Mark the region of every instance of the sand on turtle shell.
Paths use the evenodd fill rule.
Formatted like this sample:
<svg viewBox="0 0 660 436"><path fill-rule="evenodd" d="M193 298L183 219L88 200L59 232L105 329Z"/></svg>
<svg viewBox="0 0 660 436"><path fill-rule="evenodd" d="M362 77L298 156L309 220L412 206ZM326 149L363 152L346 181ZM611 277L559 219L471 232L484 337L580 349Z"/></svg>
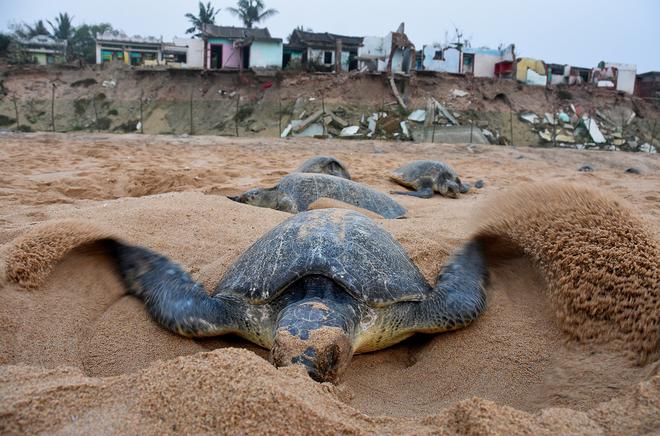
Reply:
<svg viewBox="0 0 660 436"><path fill-rule="evenodd" d="M614 176L597 174L582 178L610 186L635 202L632 212L625 203L594 191L569 188L552 203L558 208L569 199L583 212L559 214L547 221L535 216L553 196L542 190L511 195L512 182L524 174L533 179L542 156L548 178L572 179L562 169L579 162L579 155L485 147L471 161L460 146L414 146L401 153L394 145L378 144L386 152L375 156L358 144L323 142L322 149L345 161L356 178L385 192L396 186L378 171L421 157L448 159L456 170L502 183L457 200L401 198L410 215L406 220L376 220L400 242L431 283L449 254L475 232L501 249L504 241L524 257L502 257L491 265L487 310L471 327L447 334L419 335L384 351L355 356L339 386L312 382L300 368L275 369L267 360L269 352L234 337L193 340L175 336L152 322L140 301L125 295L112 259L92 241L112 236L162 252L178 262L210 291L232 262L255 240L289 216L284 213L235 203L222 196L276 181L273 164L292 170L299 162L285 166L275 158L289 152L242 143L217 150L149 138L154 143L134 150L111 139L59 142L58 136L45 136L49 141L47 159L38 161L39 147L16 140L16 150L9 143L1 153L29 158L15 160L17 167L34 171L77 158L90 166L99 154L108 165L115 161L118 180L138 162L167 166L180 147L186 148L187 159L205 169L226 154L252 177L224 186L225 169L206 182L176 188L183 191L136 198L64 200L56 183L37 193L22 191L20 203L11 196L32 183L16 174L0 204L3 222L0 255L3 271L0 316L0 432L6 434L43 432L172 434L186 432L496 434L591 434L652 433L660 427L660 398L657 354L653 351L658 295L656 216L653 188L634 191ZM322 150L320 145L292 142L277 146L306 151L305 157ZM586 277L577 287L594 295L585 305L575 293L574 277ZM585 243L614 249L580 256L579 247ZM595 240L583 238L596 223L604 229ZM559 230L566 224L580 236L574 242ZM612 339L627 346L621 351L600 342ZM613 257L626 268L613 269L604 261ZM606 296L596 284L616 283ZM85 185L87 174L66 183ZM653 176L643 176L649 185L659 187ZM507 179L505 172L518 171L516 178ZM121 160L133 152L135 163ZM514 159L522 152L531 162ZM572 329L584 326L586 335ZM34 255L43 246L44 257Z"/></svg>

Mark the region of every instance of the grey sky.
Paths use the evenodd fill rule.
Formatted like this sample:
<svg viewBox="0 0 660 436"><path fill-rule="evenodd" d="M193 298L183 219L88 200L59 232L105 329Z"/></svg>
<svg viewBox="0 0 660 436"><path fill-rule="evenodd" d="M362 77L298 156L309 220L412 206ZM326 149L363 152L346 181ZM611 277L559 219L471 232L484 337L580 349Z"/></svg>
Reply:
<svg viewBox="0 0 660 436"><path fill-rule="evenodd" d="M407 34L417 46L445 40L445 32L453 32L454 24L463 30L474 46L496 46L502 43L516 43L517 55L539 58L548 62L565 63L577 66L592 67L601 60L637 64L639 72L660 69L660 0L629 0L625 2L586 0L555 0L551 2L512 0L464 0L442 1L418 0L393 1L375 0L266 0L267 6L278 9L280 14L264 22L274 36L285 38L296 25L303 25L314 30L361 36L385 34L405 21ZM197 0L117 0L107 1L71 0L0 0L0 27L6 30L10 22L32 22L41 18L52 20L60 11L75 15L74 24L107 22L129 34L160 36L170 40L173 36L183 36L188 23L183 15L187 12L197 13ZM224 9L235 4L235 0L218 0L211 3L222 10L215 21L220 25L241 25L238 20Z"/></svg>

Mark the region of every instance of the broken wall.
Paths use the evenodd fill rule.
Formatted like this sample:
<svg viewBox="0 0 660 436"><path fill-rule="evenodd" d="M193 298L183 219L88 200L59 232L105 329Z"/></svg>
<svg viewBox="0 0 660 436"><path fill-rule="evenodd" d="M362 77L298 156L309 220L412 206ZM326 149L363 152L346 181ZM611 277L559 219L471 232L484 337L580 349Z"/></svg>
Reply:
<svg viewBox="0 0 660 436"><path fill-rule="evenodd" d="M634 93L636 77L636 65L630 64L609 63L605 63L606 68L617 68L616 89L619 91L625 92L631 95Z"/></svg>
<svg viewBox="0 0 660 436"><path fill-rule="evenodd" d="M461 71L462 54L460 50L454 47L448 47L444 48L436 46L430 45L428 46L423 46L423 59L422 61L423 69L429 71L454 73L459 74ZM436 54L438 51L442 51L442 59L436 59Z"/></svg>
<svg viewBox="0 0 660 436"><path fill-rule="evenodd" d="M514 62L514 45L512 44L502 50L494 49L490 49L485 47L477 48L468 47L463 49L463 54L473 54L474 58L473 73L474 77L487 77L491 78L495 77L495 64L502 61L507 61Z"/></svg>
<svg viewBox="0 0 660 436"><path fill-rule="evenodd" d="M187 47L186 62L185 67L190 68L203 68L204 48L204 42L202 39L180 38L175 37L173 41L174 45L183 47Z"/></svg>

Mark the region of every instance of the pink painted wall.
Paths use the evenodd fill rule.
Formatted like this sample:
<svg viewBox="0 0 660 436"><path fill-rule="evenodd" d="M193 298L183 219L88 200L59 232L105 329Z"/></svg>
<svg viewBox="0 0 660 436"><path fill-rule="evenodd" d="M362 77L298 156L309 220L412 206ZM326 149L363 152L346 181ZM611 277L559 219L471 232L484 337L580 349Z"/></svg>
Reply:
<svg viewBox="0 0 660 436"><path fill-rule="evenodd" d="M225 43L219 44L213 43L209 43L207 51L207 68L211 68L211 47L213 46L222 45L222 69L239 69L241 61L240 56L240 50L235 50L232 44Z"/></svg>

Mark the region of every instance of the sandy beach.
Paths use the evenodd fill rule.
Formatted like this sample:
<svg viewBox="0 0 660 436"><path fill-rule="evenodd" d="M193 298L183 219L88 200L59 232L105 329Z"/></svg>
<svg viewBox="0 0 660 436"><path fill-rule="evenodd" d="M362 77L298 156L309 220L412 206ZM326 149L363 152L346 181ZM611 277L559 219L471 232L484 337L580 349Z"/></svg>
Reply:
<svg viewBox="0 0 660 436"><path fill-rule="evenodd" d="M660 398L657 342L659 323L660 157L650 154L481 145L421 144L366 141L90 134L0 134L0 281L3 303L0 307L0 433L109 433L174 434L179 432L274 433L559 434L649 434L660 429ZM185 339L163 329L150 318L141 301L125 294L112 259L92 241L110 235L166 254L211 290L236 258L262 235L290 216L286 213L232 202L226 198L254 187L270 187L309 157L319 154L335 156L347 165L354 179L384 193L401 188L388 178L389 172L414 159L433 159L451 164L465 182L483 180L486 186L455 199L395 197L409 211L405 220L374 219L397 239L431 284L452 251L482 229L515 235L524 251L491 263L487 311L471 327L439 335L417 335L389 349L355 356L339 385L315 383L299 368L276 369L268 361L268 351L236 337ZM543 208L555 205L540 198L507 203L508 193L528 184L552 185L558 181L603 192L608 201L585 199L585 208L612 220L565 214L555 218ZM612 285L612 296L590 299L578 316L571 312L577 297L566 290L583 288L581 273L603 270L603 278L585 279ZM603 224L591 232L588 245L570 236L581 220ZM618 231L633 242L617 254L608 253L608 238ZM534 240L534 226L541 228L548 219L551 241ZM599 329L617 331L603 340L588 332L597 317ZM70 243L72 250L60 253L51 243L53 234ZM583 164L593 165L594 172L578 172ZM519 214L537 200L542 206ZM628 167L640 168L641 174L626 174ZM21 270L16 263L38 267ZM550 256L546 242L558 251ZM30 246L41 258L31 259Z"/></svg>

